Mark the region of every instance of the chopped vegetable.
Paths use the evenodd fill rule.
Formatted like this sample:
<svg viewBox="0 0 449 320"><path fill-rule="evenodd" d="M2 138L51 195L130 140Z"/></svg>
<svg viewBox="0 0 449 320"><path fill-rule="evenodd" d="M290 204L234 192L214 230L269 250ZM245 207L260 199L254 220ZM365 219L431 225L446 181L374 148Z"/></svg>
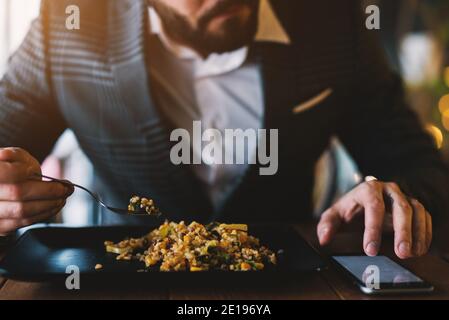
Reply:
<svg viewBox="0 0 449 320"><path fill-rule="evenodd" d="M228 230L235 230L247 232L248 230L248 229L247 225L243 224L221 224L220 226L225 229Z"/></svg>
<svg viewBox="0 0 449 320"><path fill-rule="evenodd" d="M117 246L109 245L106 246L106 251L111 253L122 254L128 252L128 248L121 248Z"/></svg>

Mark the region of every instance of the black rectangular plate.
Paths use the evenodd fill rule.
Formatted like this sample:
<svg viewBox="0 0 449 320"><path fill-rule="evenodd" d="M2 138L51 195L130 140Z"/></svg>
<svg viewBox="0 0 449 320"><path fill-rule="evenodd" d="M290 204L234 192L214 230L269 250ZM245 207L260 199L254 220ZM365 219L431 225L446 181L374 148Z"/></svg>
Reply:
<svg viewBox="0 0 449 320"><path fill-rule="evenodd" d="M73 228L59 227L48 227L31 229L24 233L8 251L0 264L0 274L6 278L25 281L42 281L61 280L67 277L66 268L71 265L77 266L81 274L81 279L99 280L144 281L152 284L159 283L163 284L188 282L199 283L209 283L214 286L220 283L244 283L264 281L276 281L289 280L293 276L309 271L315 271L325 266L323 260L299 235L291 226L283 225L249 225L249 234L254 235L260 239L262 244L266 245L274 251L283 250L283 254L279 258L278 264L274 269L254 272L226 272L220 271L198 272L161 272L157 271L137 272L145 267L142 262L135 261L129 262L115 261L116 254L106 253L103 244L105 240L118 241L128 237L139 237L149 232L153 227L129 226L99 227ZM95 264L103 264L103 269L96 271Z"/></svg>

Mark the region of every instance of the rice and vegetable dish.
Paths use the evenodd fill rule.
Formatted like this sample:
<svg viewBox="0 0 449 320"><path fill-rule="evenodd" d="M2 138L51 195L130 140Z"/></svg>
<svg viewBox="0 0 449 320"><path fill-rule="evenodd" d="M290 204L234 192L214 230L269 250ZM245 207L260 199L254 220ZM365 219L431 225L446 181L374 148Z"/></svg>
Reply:
<svg viewBox="0 0 449 320"><path fill-rule="evenodd" d="M195 222L186 225L183 221L176 223L167 221L157 229L140 238L132 238L116 243L105 241L106 252L118 254L116 259L128 261L136 259L144 263L147 268L157 268L161 271L206 271L210 270L233 271L253 271L262 270L268 267L276 265L276 255L266 247L261 245L258 239L248 234L248 226L243 224L226 224L214 223L205 225Z"/></svg>

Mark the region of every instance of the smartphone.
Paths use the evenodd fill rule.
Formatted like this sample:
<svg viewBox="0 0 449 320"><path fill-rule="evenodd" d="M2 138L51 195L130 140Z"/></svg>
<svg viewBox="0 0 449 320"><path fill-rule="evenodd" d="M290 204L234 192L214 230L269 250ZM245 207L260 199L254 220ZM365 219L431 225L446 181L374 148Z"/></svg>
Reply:
<svg viewBox="0 0 449 320"><path fill-rule="evenodd" d="M362 256L337 255L332 257L333 262L356 284L363 293L371 295L382 294L390 294L397 293L401 294L410 293L426 293L431 292L435 289L431 284L425 281L389 258L385 256L374 256L376 257Z"/></svg>

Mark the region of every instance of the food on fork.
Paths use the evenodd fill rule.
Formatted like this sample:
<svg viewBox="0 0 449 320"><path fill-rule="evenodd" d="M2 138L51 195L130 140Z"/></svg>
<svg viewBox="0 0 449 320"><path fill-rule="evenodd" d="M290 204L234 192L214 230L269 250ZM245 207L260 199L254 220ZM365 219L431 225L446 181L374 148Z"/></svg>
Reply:
<svg viewBox="0 0 449 320"><path fill-rule="evenodd" d="M233 271L257 271L276 265L276 255L266 247L261 245L259 239L248 234L248 227L244 224L227 224L213 223L206 225L194 222L187 225L182 221L178 223L165 221L166 222L143 237L127 239L117 243L105 241L106 252L117 254L116 260L136 260L144 262L146 269L157 268L161 271L206 271L210 270Z"/></svg>
<svg viewBox="0 0 449 320"><path fill-rule="evenodd" d="M128 209L128 210L132 215L133 211L137 213L143 210L150 215L160 216L161 214L160 210L155 206L155 204L154 200L143 197L136 196L132 196L129 202Z"/></svg>

